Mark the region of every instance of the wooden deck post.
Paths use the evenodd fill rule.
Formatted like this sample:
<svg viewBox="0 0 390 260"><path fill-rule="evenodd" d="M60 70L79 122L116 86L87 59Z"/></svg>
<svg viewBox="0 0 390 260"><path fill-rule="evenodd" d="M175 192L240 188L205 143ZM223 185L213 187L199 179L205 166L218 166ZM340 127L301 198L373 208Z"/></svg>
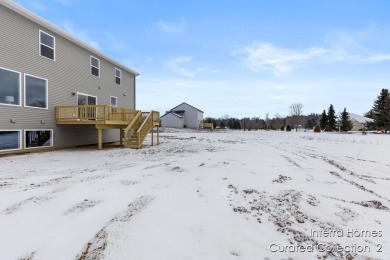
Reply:
<svg viewBox="0 0 390 260"><path fill-rule="evenodd" d="M122 128L118 129L120 130L120 146L124 146L123 145L124 132Z"/></svg>
<svg viewBox="0 0 390 260"><path fill-rule="evenodd" d="M154 141L153 132L154 127L152 127L151 133L151 137L152 147L154 145Z"/></svg>
<svg viewBox="0 0 390 260"><path fill-rule="evenodd" d="M157 126L157 145L159 145L159 126Z"/></svg>
<svg viewBox="0 0 390 260"><path fill-rule="evenodd" d="M98 128L98 150L102 150L102 128Z"/></svg>

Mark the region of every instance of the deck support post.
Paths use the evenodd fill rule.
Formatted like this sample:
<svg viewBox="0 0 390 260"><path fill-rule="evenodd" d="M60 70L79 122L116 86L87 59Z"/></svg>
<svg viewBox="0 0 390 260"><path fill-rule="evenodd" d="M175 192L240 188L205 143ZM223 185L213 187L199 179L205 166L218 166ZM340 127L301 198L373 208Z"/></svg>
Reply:
<svg viewBox="0 0 390 260"><path fill-rule="evenodd" d="M159 145L159 126L157 126L157 145Z"/></svg>
<svg viewBox="0 0 390 260"><path fill-rule="evenodd" d="M102 150L102 128L98 128L98 150Z"/></svg>
<svg viewBox="0 0 390 260"><path fill-rule="evenodd" d="M154 127L152 127L151 133L151 137L152 147L154 145L154 141L153 132Z"/></svg>
<svg viewBox="0 0 390 260"><path fill-rule="evenodd" d="M118 129L120 130L120 146L124 146L123 145L124 132L122 128Z"/></svg>

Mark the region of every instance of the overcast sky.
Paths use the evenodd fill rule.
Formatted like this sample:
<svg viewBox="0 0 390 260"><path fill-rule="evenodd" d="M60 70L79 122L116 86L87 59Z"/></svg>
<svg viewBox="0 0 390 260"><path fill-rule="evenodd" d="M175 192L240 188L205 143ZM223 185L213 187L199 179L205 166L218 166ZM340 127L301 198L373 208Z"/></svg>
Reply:
<svg viewBox="0 0 390 260"><path fill-rule="evenodd" d="M121 0L16 0L19 4L140 73L137 79L137 109L166 111L182 102L186 102L204 111L206 116L220 117L227 114L234 117L257 116L263 118L267 112L272 116L277 113L288 116L290 103L302 102L304 113L320 113L332 103L338 113L345 107L350 112L361 114L368 111L382 88L390 88L390 2L386 0L281 0L277 1L265 0L179 0L175 1Z"/></svg>

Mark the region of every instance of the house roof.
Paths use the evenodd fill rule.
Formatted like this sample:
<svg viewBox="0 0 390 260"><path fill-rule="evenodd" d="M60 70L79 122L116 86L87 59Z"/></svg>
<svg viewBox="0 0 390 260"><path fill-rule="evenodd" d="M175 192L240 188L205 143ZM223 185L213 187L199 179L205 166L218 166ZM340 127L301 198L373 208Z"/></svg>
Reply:
<svg viewBox="0 0 390 260"><path fill-rule="evenodd" d="M32 12L9 0L0 0L0 4L13 11L34 22L41 26L46 28L70 41L81 47L102 58L112 63L122 69L127 71L136 76L140 74L123 64L111 58L99 51L85 43L56 26L44 19L40 17Z"/></svg>
<svg viewBox="0 0 390 260"><path fill-rule="evenodd" d="M204 113L204 112L197 108L193 106L188 104L189 103L184 102L171 109L171 111L175 110L176 108L184 104L185 104L199 111L200 112Z"/></svg>
<svg viewBox="0 0 390 260"><path fill-rule="evenodd" d="M175 113L173 112L168 111L168 112L164 114L164 115L159 118L161 118L169 114L171 114L179 118L183 118L183 116Z"/></svg>
<svg viewBox="0 0 390 260"><path fill-rule="evenodd" d="M374 121L373 119L366 117L358 115L353 113L349 113L350 118L356 120L357 122L362 123L370 122Z"/></svg>

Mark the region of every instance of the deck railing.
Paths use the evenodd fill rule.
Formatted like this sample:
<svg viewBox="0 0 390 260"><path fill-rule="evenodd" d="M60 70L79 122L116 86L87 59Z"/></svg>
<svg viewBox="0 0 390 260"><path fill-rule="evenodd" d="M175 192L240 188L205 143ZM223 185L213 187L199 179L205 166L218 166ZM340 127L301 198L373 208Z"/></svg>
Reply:
<svg viewBox="0 0 390 260"><path fill-rule="evenodd" d="M79 106L56 106L56 119L57 123L85 123L89 122L90 123L94 122L99 123L121 122L125 123L129 123L134 117L138 111L130 109L105 105L83 105Z"/></svg>

